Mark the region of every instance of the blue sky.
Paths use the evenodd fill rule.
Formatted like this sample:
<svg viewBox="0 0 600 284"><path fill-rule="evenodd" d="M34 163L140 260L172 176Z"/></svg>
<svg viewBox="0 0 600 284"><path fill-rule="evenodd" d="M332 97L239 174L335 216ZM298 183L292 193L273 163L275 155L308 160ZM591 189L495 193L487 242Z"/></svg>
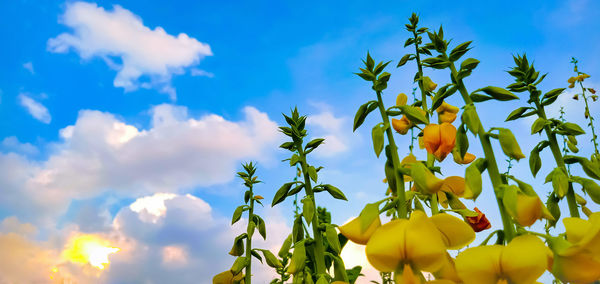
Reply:
<svg viewBox="0 0 600 284"><path fill-rule="evenodd" d="M351 123L357 107L372 97L369 85L354 75L368 50L378 60L398 60L407 51L402 46L408 35L403 26L412 12L419 13L422 26L437 28L441 25L454 44L473 39L474 49L468 53L482 62L467 82L469 90L489 85L506 86L513 81L506 72L513 64L511 55L526 53L540 71L550 73L542 86L544 90L567 86L566 79L572 75L571 55L580 59L580 69L591 74L590 87L599 87L595 76L600 67L599 3L591 0L562 1L392 1L375 4L341 1L291 3L267 1L207 2L122 1L118 2L6 1L0 3L0 61L0 186L5 191L0 199L0 243L17 240L38 252L51 255L36 265L41 274L6 272L18 258L0 264L0 273L24 282L48 276L44 268L56 266L71 278L110 283L138 283L173 278L184 284L196 279L209 279L212 273L226 269L233 259L226 254L236 230L227 227L227 218L241 201L242 186L233 176L242 161L258 160L260 177L266 182L256 189L269 201L279 185L293 177L294 171L281 162L288 153L275 148L284 138L274 128L283 122L281 114L296 106L311 118L308 125L312 137L325 137L328 143L312 157L315 164L325 166L321 179L341 188L351 200L347 203L319 196L319 200L334 212L333 221L341 224L358 213L365 203L380 198L385 186L381 183L383 163L372 154L369 127L377 122L374 116L368 119L363 128L352 134ZM91 276L60 259L60 252L70 236L79 233L99 234L126 248L114 257L112 267L100 276ZM288 234L291 205L289 201L262 214L273 219L272 236L263 246L274 248ZM390 105L398 92L410 93L415 66L411 64L399 69L389 68L392 78L384 100ZM486 126L498 126L512 109L526 101L496 104L487 102L477 106ZM539 139L529 135L530 120L510 123L526 155ZM151 209L132 210L130 204L153 195L167 211L151 213ZM582 122L580 102L560 99L570 113L569 121ZM549 188L530 176L527 163L522 161L514 169L543 192ZM488 208L490 218L495 225L499 220L491 196L482 196L477 206ZM449 81L446 72L425 70L440 85ZM218 252L219 258L204 269L194 269ZM464 169L447 162L448 174L460 174ZM407 151L407 140L400 140L400 149ZM590 145L583 143L581 151L589 154ZM550 159L541 171L551 171ZM475 155L479 150L476 142L471 142ZM451 104L460 105L458 98L450 98ZM228 241L213 240L217 233ZM207 228L194 228L201 221Z"/></svg>

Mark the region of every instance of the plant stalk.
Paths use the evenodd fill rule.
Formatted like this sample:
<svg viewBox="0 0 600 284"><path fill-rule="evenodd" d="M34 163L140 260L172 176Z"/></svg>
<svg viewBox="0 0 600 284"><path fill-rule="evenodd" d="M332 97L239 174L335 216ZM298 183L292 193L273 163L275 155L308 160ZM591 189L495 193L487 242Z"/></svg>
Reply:
<svg viewBox="0 0 600 284"><path fill-rule="evenodd" d="M251 284L251 269L252 257L251 253L252 247L252 237L254 228L251 233L250 229L250 225L249 227L250 222L253 222L254 210L254 197L252 189L252 185L250 185L251 199L250 197L249 218L247 232L248 236L246 239L246 248L245 257L249 258L248 264L245 269L245 278L244 282L248 284Z"/></svg>
<svg viewBox="0 0 600 284"><path fill-rule="evenodd" d="M311 221L315 243L314 250L317 274L318 275L326 273L326 270L324 260L324 251L322 235L318 228L319 224L314 192L312 188L311 182L308 173L308 165L306 161L306 154L305 154L301 143L296 142L296 147L298 150L301 160L301 167L303 174L306 194L309 198L315 210L315 212Z"/></svg>
<svg viewBox="0 0 600 284"><path fill-rule="evenodd" d="M403 175L399 173L400 161L398 154L398 149L395 143L392 130L387 113L383 104L381 91L377 91L378 105L385 129L389 144L392 158L392 162L394 169L394 174L396 181L396 187L395 191L398 199L397 211L399 218L407 218L407 213L405 191L405 187Z"/></svg>
<svg viewBox="0 0 600 284"><path fill-rule="evenodd" d="M500 197L500 186L504 184L501 177L493 150L488 135L487 135L481 122L478 117L480 127L477 134L484 152L485 158L487 162L487 170L494 189L496 199L502 220L506 241L510 242L515 235L515 229L511 219L506 210ZM461 78L456 83L463 99L466 105L473 104L473 103L465 86ZM458 72L452 62L449 67L452 73L452 77L456 77ZM446 54L443 55L447 58Z"/></svg>
<svg viewBox="0 0 600 284"><path fill-rule="evenodd" d="M556 162L557 166L564 170L565 174L570 175L565 164L555 133L552 132L551 127L547 125L543 128L546 134L549 142L549 146ZM571 217L580 217L580 216L571 180L569 182L568 190L566 194L568 206ZM544 107L540 104L539 99L536 99L535 102L538 114L538 116L544 119L548 119L547 118Z"/></svg>

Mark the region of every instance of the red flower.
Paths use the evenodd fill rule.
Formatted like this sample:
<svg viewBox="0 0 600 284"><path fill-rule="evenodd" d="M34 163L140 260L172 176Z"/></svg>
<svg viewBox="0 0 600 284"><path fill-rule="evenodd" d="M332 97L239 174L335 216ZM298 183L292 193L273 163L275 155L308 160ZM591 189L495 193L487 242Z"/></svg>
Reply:
<svg viewBox="0 0 600 284"><path fill-rule="evenodd" d="M478 214L477 216L473 217L466 217L467 220L469 224L473 229L475 232L479 232L491 228L491 225L489 221L483 213L476 207L474 209Z"/></svg>

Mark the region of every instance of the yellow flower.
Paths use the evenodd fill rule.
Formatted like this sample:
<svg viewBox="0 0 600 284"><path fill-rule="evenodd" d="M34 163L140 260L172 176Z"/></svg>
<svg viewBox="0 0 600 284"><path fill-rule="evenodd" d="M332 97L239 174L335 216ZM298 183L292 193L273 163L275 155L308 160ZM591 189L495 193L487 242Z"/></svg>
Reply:
<svg viewBox="0 0 600 284"><path fill-rule="evenodd" d="M523 235L515 238L506 246L496 245L475 247L467 249L458 255L455 262L458 275L462 279L464 284L488 284L511 283L525 284L536 283L536 281L544 272L548 265L548 249L540 239L532 235Z"/></svg>
<svg viewBox="0 0 600 284"><path fill-rule="evenodd" d="M504 203L506 206L508 212L519 225L524 226L530 226L540 219L544 218L548 220L554 220L554 218L537 195L528 195L520 191L518 191L514 200L508 200L508 195L505 195Z"/></svg>
<svg viewBox="0 0 600 284"><path fill-rule="evenodd" d="M431 78L427 77L423 77L422 82L424 90L428 92L431 92L437 88L437 84L432 81Z"/></svg>
<svg viewBox="0 0 600 284"><path fill-rule="evenodd" d="M369 240L375 231L381 226L381 222L379 216L367 227L367 229L363 232L361 229L361 222L360 217L355 218L349 222L339 227L338 228L341 234L353 242L358 244L365 245Z"/></svg>
<svg viewBox="0 0 600 284"><path fill-rule="evenodd" d="M446 251L447 247L456 248L466 244L472 240L470 234L474 234L471 228L465 224L466 227L460 225L456 226L461 220L446 214L438 214L429 219L423 211L415 210L411 215L410 219L399 219L393 220L383 225L373 233L366 247L367 258L372 266L382 272L403 271L402 276L410 280L413 269L417 272L422 271L435 272L442 268L445 262ZM407 281L398 283L412 283Z"/></svg>
<svg viewBox="0 0 600 284"><path fill-rule="evenodd" d="M428 152L434 155L437 160L441 162L452 150L454 148L456 135L456 128L452 124L448 123L443 123L439 125L435 124L430 124L425 127L423 131L423 138L424 146Z"/></svg>
<svg viewBox="0 0 600 284"><path fill-rule="evenodd" d="M446 260L442 268L434 273L432 274L439 280L450 280L458 283L462 282L458 275L456 271L455 265L455 261L447 252L446 254Z"/></svg>
<svg viewBox="0 0 600 284"><path fill-rule="evenodd" d="M451 123L456 119L459 108L451 105L445 102L444 102L437 108L438 118L440 123Z"/></svg>
<svg viewBox="0 0 600 284"><path fill-rule="evenodd" d="M416 187L420 192L428 194L433 194L438 192L443 184L443 180L438 178L422 163L417 163L412 164L410 168L410 174L413 180Z"/></svg>
<svg viewBox="0 0 600 284"><path fill-rule="evenodd" d="M453 151L452 152L454 161L458 164L468 164L475 160L476 156L470 153L465 153L464 157L461 158L460 155L459 151L457 149L453 149Z"/></svg>
<svg viewBox="0 0 600 284"><path fill-rule="evenodd" d="M234 276L231 271L227 270L214 276L213 279L213 284L230 284L237 283L244 284L244 274L240 273Z"/></svg>
<svg viewBox="0 0 600 284"><path fill-rule="evenodd" d="M396 106L402 106L406 105L407 101L407 95L403 93L401 93L397 96L396 101Z"/></svg>
<svg viewBox="0 0 600 284"><path fill-rule="evenodd" d="M403 135L407 133L410 128L414 125L407 117L403 115L401 119L398 119L392 118L392 126L395 131Z"/></svg>
<svg viewBox="0 0 600 284"><path fill-rule="evenodd" d="M554 262L552 268L553 274L562 281L572 283L590 283L596 280L600 280L600 212L590 214L589 220L571 217L562 219L565 226L567 240L555 238L551 243L554 251Z"/></svg>

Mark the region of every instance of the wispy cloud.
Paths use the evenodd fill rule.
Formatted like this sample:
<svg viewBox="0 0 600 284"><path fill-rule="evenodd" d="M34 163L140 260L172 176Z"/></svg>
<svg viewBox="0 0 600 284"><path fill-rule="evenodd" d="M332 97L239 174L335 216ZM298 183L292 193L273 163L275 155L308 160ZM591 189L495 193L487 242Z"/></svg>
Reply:
<svg viewBox="0 0 600 284"><path fill-rule="evenodd" d="M31 115L36 119L48 125L51 121L51 116L47 108L43 105L29 96L29 95L25 93L21 93L18 97L19 102L29 113Z"/></svg>
<svg viewBox="0 0 600 284"><path fill-rule="evenodd" d="M145 88L154 88L169 95L172 100L176 98L175 90L171 85L171 76L185 72L185 68L198 64L203 57L212 55L210 46L195 39L184 33L173 36L160 27L152 29L144 25L141 18L130 11L118 5L114 6L111 12L93 3L75 2L67 5L67 9L61 19L62 23L71 28L73 32L66 32L48 40L47 46L49 51L57 53L65 53L72 49L76 51L83 59L98 57L104 59L110 67L118 71L117 75L113 82L115 87L121 87L128 91L135 90L140 87ZM148 77L150 82L139 82L142 76ZM118 58L122 64L114 63L113 58Z"/></svg>
<svg viewBox="0 0 600 284"><path fill-rule="evenodd" d="M31 73L31 74L35 74L35 69L34 71L33 63L31 62L27 62L22 65L24 69L25 69Z"/></svg>

